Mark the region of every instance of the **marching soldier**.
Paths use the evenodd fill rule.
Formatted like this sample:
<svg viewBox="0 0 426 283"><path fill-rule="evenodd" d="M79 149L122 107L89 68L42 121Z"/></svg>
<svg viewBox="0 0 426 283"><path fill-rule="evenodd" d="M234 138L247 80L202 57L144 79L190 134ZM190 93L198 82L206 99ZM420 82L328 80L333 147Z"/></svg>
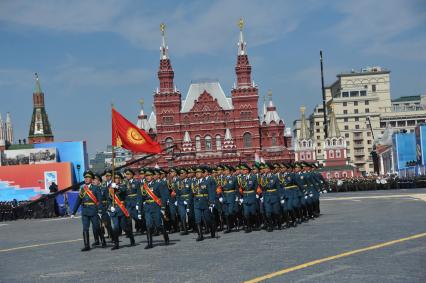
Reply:
<svg viewBox="0 0 426 283"><path fill-rule="evenodd" d="M232 168L227 165L223 165L223 174L220 179L220 186L221 184L223 198L222 207L224 213L226 225L226 231L223 233L230 233L232 228L232 224L234 223L234 216L236 213L238 208L236 202L238 199L237 192L238 194L238 183L236 177L231 174Z"/></svg>
<svg viewBox="0 0 426 283"><path fill-rule="evenodd" d="M279 181L276 176L270 172L271 165L267 164L262 164L261 169L263 174L260 178L260 186L262 190L262 195L265 211L267 229L268 233L273 231L273 219L275 219L279 228L281 227L280 218L280 197L279 193L280 187Z"/></svg>
<svg viewBox="0 0 426 283"><path fill-rule="evenodd" d="M188 227L192 221L193 203L192 182L187 176L187 171L182 168L177 171L179 171L179 176L176 180L175 186L176 188L176 201L178 209L178 212L180 219L182 235L188 235Z"/></svg>
<svg viewBox="0 0 426 283"><path fill-rule="evenodd" d="M102 184L102 179L100 175L96 174L95 173L93 181L92 179L92 184L98 187L100 192L101 197L98 201L102 203L102 208L100 209L102 212L99 219L100 223L100 229L98 233L95 233L95 230L92 224L92 227L95 240L95 241L92 245L92 247L97 246L99 246L99 239L101 235L103 236L102 247L106 247L105 236L105 228L102 219L103 216L106 211L107 203L106 198L103 193Z"/></svg>
<svg viewBox="0 0 426 283"><path fill-rule="evenodd" d="M242 195L241 199L243 206L243 211L246 223L246 233L252 232L253 223L255 223L255 219L258 210L257 207L256 191L258 187L258 184L256 176L250 173L251 169L247 164L243 164L239 166L242 173L239 179L239 184L242 190Z"/></svg>
<svg viewBox="0 0 426 283"><path fill-rule="evenodd" d="M168 201L168 207L170 218L169 222L170 224L170 233L180 232L179 231L178 222L178 218L176 217L177 211L177 206L175 205L176 201L176 185L178 181L177 172L178 174L177 168L172 168L170 169L169 174L169 179L164 178L166 184L169 190L170 198Z"/></svg>
<svg viewBox="0 0 426 283"><path fill-rule="evenodd" d="M101 200L100 188L92 184L92 180L94 177L94 173L88 170L83 173L84 179L84 184L80 187L79 192L79 196L75 204L71 217L74 217L80 205L82 206L81 215L83 227L83 232L84 248L80 251L86 251L90 250L89 233L90 223L92 223L95 238L99 235L101 238L103 246L104 246L105 239L99 233L100 228L99 223L100 214L102 213L102 202L98 202Z"/></svg>
<svg viewBox="0 0 426 283"><path fill-rule="evenodd" d="M211 187L211 183L206 180L203 176L204 169L200 167L195 170L196 172L196 180L192 184L192 189L194 196L194 201L195 223L197 228L198 236L196 241L200 241L204 240L202 227L201 225L203 220L206 226L206 227L210 227L211 237L214 238L215 236L215 230L212 224L212 214L215 204L215 197L214 188Z"/></svg>
<svg viewBox="0 0 426 283"><path fill-rule="evenodd" d="M129 168L124 171L124 172L126 180L126 186L127 190L126 195L126 200L125 204L128 211L131 217L128 222L129 228L127 229L133 230L132 219L135 221L136 225L134 226L139 227L140 227L140 222L138 218L138 207L137 197L138 189L140 188L140 184L138 180L134 179L134 175L135 175L134 171Z"/></svg>
<svg viewBox="0 0 426 283"><path fill-rule="evenodd" d="M164 225L166 214L166 205L169 198L168 191L163 182L155 181L153 179L153 175L159 175L159 172L155 172L151 169L147 169L145 172L145 180L146 180L140 188L138 197L139 201L139 216L142 212L141 210L143 207L147 232L147 240L148 242L144 249L153 248L153 233L155 228L163 233L165 244L169 245L169 237L165 228Z"/></svg>
<svg viewBox="0 0 426 283"><path fill-rule="evenodd" d="M101 186L101 191L103 207L101 218L101 220L108 233L108 237L112 240L112 232L111 221L110 217L108 213L108 201L109 187L111 186L112 182L112 174L111 170L107 170L104 175L105 181Z"/></svg>
<svg viewBox="0 0 426 283"><path fill-rule="evenodd" d="M129 212L126 207L126 202L128 189L126 185L122 183L123 176L119 173L114 173L114 181L108 189L109 192L108 197L108 201L109 211L112 223L112 237L114 245L113 250L119 249L119 237L120 231L125 231L126 235L129 237L131 246L135 246L135 242L132 229L131 228L131 217Z"/></svg>

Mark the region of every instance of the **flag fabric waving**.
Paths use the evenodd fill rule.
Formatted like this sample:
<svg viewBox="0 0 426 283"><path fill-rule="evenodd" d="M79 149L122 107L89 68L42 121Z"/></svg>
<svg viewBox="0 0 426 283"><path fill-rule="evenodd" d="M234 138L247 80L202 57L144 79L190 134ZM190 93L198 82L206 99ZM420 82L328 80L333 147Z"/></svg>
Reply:
<svg viewBox="0 0 426 283"><path fill-rule="evenodd" d="M129 121L117 111L112 107L112 146L122 147L129 150L134 152L155 153L161 153L161 148L159 143L152 140L146 132L140 129L135 125Z"/></svg>

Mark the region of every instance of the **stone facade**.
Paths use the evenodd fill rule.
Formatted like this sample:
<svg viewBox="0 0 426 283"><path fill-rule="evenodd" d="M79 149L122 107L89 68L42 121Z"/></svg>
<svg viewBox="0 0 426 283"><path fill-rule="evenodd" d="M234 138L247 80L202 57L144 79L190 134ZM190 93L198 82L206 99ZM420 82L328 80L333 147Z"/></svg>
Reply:
<svg viewBox="0 0 426 283"><path fill-rule="evenodd" d="M158 165L163 167L202 164L215 164L222 163L235 164L241 162L247 162L251 163L257 160L290 162L294 159L291 150L291 134L285 131L285 123L279 116L272 100L272 92L269 93L269 105L265 100L263 114L259 116L258 101L259 97L257 85L251 79L251 69L241 26L238 47L237 63L235 67L236 81L230 96L226 96L219 82L210 80L194 81L190 84L186 97L182 99L181 93L174 85L174 73L169 56L164 33L164 28L162 24L162 44L160 48L160 64L158 73L159 87L154 94L154 110L149 119L143 115L139 115L138 125L148 125L142 127L164 147L175 145L175 149L164 153L158 161Z"/></svg>

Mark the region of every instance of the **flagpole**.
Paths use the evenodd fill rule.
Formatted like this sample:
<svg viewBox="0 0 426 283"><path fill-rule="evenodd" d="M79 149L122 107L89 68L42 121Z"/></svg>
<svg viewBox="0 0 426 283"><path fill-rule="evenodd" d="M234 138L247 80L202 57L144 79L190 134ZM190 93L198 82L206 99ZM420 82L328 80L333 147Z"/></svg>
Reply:
<svg viewBox="0 0 426 283"><path fill-rule="evenodd" d="M112 144L112 179L114 183L115 180L115 148L113 144L113 141ZM112 109L114 109L114 104L111 104L111 115L112 113Z"/></svg>

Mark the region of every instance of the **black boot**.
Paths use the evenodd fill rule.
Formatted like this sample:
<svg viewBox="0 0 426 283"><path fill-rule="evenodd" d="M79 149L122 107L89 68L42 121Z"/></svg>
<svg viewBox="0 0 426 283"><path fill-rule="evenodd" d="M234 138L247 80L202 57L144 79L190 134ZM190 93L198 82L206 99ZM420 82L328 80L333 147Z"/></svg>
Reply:
<svg viewBox="0 0 426 283"><path fill-rule="evenodd" d="M198 236L196 240L196 241L200 241L204 240L202 228L200 224L197 224L197 228Z"/></svg>
<svg viewBox="0 0 426 283"><path fill-rule="evenodd" d="M94 236L94 240L96 240L92 243L92 247L98 246L100 245L99 238L99 232L101 231L96 231L94 230L93 232Z"/></svg>
<svg viewBox="0 0 426 283"><path fill-rule="evenodd" d="M99 235L102 245L102 248L105 248L107 246L105 238L103 232L101 231Z"/></svg>
<svg viewBox="0 0 426 283"><path fill-rule="evenodd" d="M188 235L188 230L186 222L183 222L182 227L183 225L183 232L181 232L181 235Z"/></svg>
<svg viewBox="0 0 426 283"><path fill-rule="evenodd" d="M163 227L162 230L164 239L165 245L169 245L169 237L166 229Z"/></svg>
<svg viewBox="0 0 426 283"><path fill-rule="evenodd" d="M90 249L89 234L89 231L85 231L83 232L84 248L80 250L83 251L81 252L87 251L91 250Z"/></svg>
<svg viewBox="0 0 426 283"><path fill-rule="evenodd" d="M130 246L135 246L135 241L134 236L131 230L129 234L130 242Z"/></svg>
<svg viewBox="0 0 426 283"><path fill-rule="evenodd" d="M246 223L247 227L246 228L245 233L249 233L253 231L252 230L251 217L250 216L246 218Z"/></svg>
<svg viewBox="0 0 426 283"><path fill-rule="evenodd" d="M114 244L114 245L111 249L111 250L115 250L119 249L119 242L118 233L115 231L111 231L111 237Z"/></svg>
<svg viewBox="0 0 426 283"><path fill-rule="evenodd" d="M148 242L146 246L145 245L145 249L149 249L153 248L152 237L152 230L149 228L148 227L146 232L147 234L147 242Z"/></svg>
<svg viewBox="0 0 426 283"><path fill-rule="evenodd" d="M224 233L230 233L231 231L231 225L230 216L226 216L225 218L226 226L226 231L225 229Z"/></svg>
<svg viewBox="0 0 426 283"><path fill-rule="evenodd" d="M272 232L273 230L273 222L272 218L268 217L266 221L267 225L267 232Z"/></svg>
<svg viewBox="0 0 426 283"><path fill-rule="evenodd" d="M215 236L216 224L214 223L212 223L210 232L211 236L211 238L215 238Z"/></svg>

